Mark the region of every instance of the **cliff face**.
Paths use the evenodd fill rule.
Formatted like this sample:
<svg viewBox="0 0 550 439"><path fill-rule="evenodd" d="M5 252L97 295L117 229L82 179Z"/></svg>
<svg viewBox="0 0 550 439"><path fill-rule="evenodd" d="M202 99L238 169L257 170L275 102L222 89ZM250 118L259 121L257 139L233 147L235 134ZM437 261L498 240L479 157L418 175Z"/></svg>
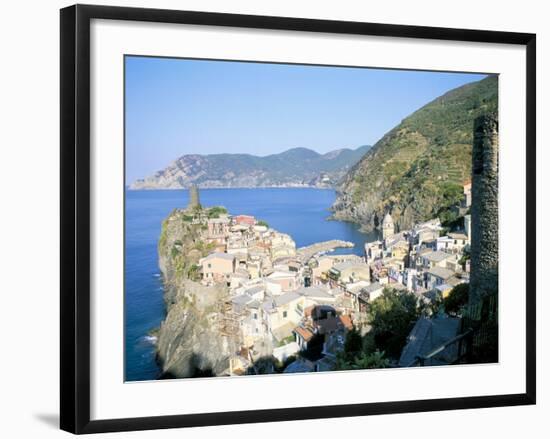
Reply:
<svg viewBox="0 0 550 439"><path fill-rule="evenodd" d="M181 378L202 375L220 375L229 367L229 346L226 338L221 336L217 330L216 312L216 304L223 300L225 293L224 288L205 287L195 282L187 280L181 282L171 304L166 318L161 327L158 342L158 356L161 362L163 371L166 376Z"/></svg>
<svg viewBox="0 0 550 439"><path fill-rule="evenodd" d="M444 221L453 221L452 207L458 204L462 196L462 182L471 178L473 120L481 114L498 111L498 77L492 76L483 80L454 89L423 107L405 119L374 145L343 179L338 189L339 195L333 207L333 215L335 219L352 221L361 224L364 230L371 230L379 226L385 214L390 211L398 229L409 228L413 223L438 217Z"/></svg>
<svg viewBox="0 0 550 439"><path fill-rule="evenodd" d="M130 185L130 189L176 189L187 188L194 184L198 184L203 188L230 187L275 187L279 186L300 187L332 187L362 157L369 147L365 146L353 150L349 149L342 149L323 154L304 148L296 148L281 153L262 157L244 154L183 155L167 167L144 179L138 180Z"/></svg>
<svg viewBox="0 0 550 439"><path fill-rule="evenodd" d="M201 375L220 374L228 368L230 350L226 339L219 333L216 318L216 307L227 294L227 290L220 286L206 287L193 280L198 260L212 250L202 242L203 227L199 224L193 224L191 212L187 210L174 210L164 222L158 248L160 268L163 274L167 315L160 328L157 348L159 361L165 376L181 378Z"/></svg>

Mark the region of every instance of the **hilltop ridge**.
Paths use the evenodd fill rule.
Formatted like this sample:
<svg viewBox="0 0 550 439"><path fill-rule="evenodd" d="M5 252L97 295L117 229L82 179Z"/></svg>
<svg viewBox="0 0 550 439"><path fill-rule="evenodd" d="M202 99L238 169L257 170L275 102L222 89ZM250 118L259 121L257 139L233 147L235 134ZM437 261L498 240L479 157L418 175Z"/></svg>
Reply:
<svg viewBox="0 0 550 439"><path fill-rule="evenodd" d="M203 188L236 187L334 187L342 177L368 150L371 146L362 146L356 149L344 148L322 154L307 148L293 148L280 153L262 157L249 154L232 154L228 153L205 155L195 154L183 155L165 168L148 177L136 181L130 185L130 189L181 189L196 184Z"/></svg>
<svg viewBox="0 0 550 439"><path fill-rule="evenodd" d="M453 221L454 209L462 200L463 182L471 178L473 123L475 118L483 114L496 112L498 108L498 76L490 76L480 81L470 83L447 92L413 113L382 137L343 178L338 188L339 195L332 208L334 218L359 223L365 231L378 228L385 214L390 211L398 229L405 229L416 223L438 216L444 222Z"/></svg>

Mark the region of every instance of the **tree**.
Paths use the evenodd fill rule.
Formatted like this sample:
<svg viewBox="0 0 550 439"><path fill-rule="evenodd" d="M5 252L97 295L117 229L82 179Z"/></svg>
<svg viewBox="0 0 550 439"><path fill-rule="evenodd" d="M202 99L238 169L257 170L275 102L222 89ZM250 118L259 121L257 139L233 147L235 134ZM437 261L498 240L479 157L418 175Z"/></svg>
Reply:
<svg viewBox="0 0 550 439"><path fill-rule="evenodd" d="M359 353L362 349L363 342L361 336L357 330L354 328L347 333L344 345L344 354L354 354Z"/></svg>
<svg viewBox="0 0 550 439"><path fill-rule="evenodd" d="M448 296L443 300L443 305L446 313L455 315L459 313L462 307L463 307L468 303L469 291L469 283L464 283L455 286L450 292Z"/></svg>
<svg viewBox="0 0 550 439"><path fill-rule="evenodd" d="M269 224L266 221L262 220L258 220L257 223L257 225L261 226L265 226L265 227L269 228Z"/></svg>
<svg viewBox="0 0 550 439"><path fill-rule="evenodd" d="M372 302L369 311L369 323L372 327L371 331L373 335L376 348L380 351L384 351L392 358L397 358L405 344L407 336L422 312L415 295L411 293L403 293L390 289L386 288L381 296Z"/></svg>
<svg viewBox="0 0 550 439"><path fill-rule="evenodd" d="M226 208L222 206L214 206L209 209L207 215L209 219L219 218L221 216L219 215L224 215L228 212Z"/></svg>
<svg viewBox="0 0 550 439"><path fill-rule="evenodd" d="M344 354L337 355L335 370L359 370L366 369L385 368L389 366L389 360L385 357L385 353L378 350L372 353L360 352L358 356L348 357Z"/></svg>

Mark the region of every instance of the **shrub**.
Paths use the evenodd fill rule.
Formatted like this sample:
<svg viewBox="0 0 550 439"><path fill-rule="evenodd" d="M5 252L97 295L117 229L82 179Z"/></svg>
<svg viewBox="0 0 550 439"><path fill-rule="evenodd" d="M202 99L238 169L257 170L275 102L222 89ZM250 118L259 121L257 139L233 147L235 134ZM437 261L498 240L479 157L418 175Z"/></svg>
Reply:
<svg viewBox="0 0 550 439"><path fill-rule="evenodd" d="M453 288L449 294L443 301L443 305L446 313L455 315L459 313L462 307L468 303L469 291L469 284L467 283L457 285Z"/></svg>

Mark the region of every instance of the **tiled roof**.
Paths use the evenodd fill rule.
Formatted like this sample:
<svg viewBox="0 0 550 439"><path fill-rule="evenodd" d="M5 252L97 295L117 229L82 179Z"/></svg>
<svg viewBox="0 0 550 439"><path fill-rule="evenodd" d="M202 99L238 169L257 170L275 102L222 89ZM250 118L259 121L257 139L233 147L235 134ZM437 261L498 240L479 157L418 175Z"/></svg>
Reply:
<svg viewBox="0 0 550 439"><path fill-rule="evenodd" d="M295 328L294 327L294 331L307 342L308 341L310 341L313 337L314 335L309 329L299 326Z"/></svg>
<svg viewBox="0 0 550 439"><path fill-rule="evenodd" d="M340 320L346 329L349 330L353 329L353 324L350 316L346 315L342 315L341 317L340 315Z"/></svg>

